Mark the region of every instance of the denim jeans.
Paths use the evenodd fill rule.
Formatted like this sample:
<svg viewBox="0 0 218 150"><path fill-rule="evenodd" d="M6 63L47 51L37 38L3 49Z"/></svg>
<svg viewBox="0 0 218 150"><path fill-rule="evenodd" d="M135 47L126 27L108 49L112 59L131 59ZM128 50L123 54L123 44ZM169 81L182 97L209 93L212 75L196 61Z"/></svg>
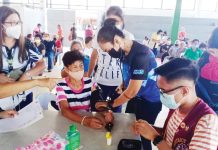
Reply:
<svg viewBox="0 0 218 150"><path fill-rule="evenodd" d="M48 59L48 70L49 70L53 69L54 63L54 51L50 51L45 53L47 54L45 55Z"/></svg>

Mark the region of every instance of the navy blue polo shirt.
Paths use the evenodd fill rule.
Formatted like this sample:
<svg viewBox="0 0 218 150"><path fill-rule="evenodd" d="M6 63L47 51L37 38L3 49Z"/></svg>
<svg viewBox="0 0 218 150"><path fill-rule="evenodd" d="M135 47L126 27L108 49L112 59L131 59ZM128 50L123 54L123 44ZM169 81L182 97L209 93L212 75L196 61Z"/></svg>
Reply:
<svg viewBox="0 0 218 150"><path fill-rule="evenodd" d="M128 87L129 82L131 79L134 80L143 80L143 82L141 88L138 93L137 96L141 98L149 101L154 102L160 101L160 94L156 81L156 77L154 73L154 69L158 66L157 65L154 54L153 53L149 48L133 40L133 44L130 51L128 55L124 56L123 61L122 59L123 69L123 73L124 87Z"/></svg>

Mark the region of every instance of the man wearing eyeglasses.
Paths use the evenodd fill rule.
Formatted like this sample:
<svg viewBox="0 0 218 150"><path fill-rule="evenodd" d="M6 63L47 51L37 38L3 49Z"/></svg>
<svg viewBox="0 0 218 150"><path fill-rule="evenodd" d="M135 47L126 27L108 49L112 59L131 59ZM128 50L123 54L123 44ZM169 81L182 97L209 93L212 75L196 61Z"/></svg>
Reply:
<svg viewBox="0 0 218 150"><path fill-rule="evenodd" d="M189 60L182 58L176 58L165 64L159 67L155 71L158 76L157 83L160 90L160 97L162 104L169 108L170 110L166 120L163 129L159 128L153 127L144 120L139 120L134 123L133 128L134 132L142 136L147 139L151 140L155 146L157 146L159 150L168 150L172 149L185 150L191 149L192 150L204 150L202 149L217 150L218 148L218 118L216 114L204 101L197 97L195 89L195 84L197 80L198 76L198 70L191 60Z"/></svg>

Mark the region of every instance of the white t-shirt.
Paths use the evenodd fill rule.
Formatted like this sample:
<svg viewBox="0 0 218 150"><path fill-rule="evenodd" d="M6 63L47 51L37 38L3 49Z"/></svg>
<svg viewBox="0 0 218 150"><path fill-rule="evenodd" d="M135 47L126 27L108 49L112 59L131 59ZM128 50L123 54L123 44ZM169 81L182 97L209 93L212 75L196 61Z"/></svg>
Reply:
<svg viewBox="0 0 218 150"><path fill-rule="evenodd" d="M19 50L18 46L16 47L11 49L13 58L13 69L21 69L25 67L27 67L26 70L29 70L32 63L38 62L38 61L43 57L36 52L36 51L29 49L29 55L26 56L28 56L28 60L24 61L23 63L19 62L18 57ZM30 89L29 91L21 92L19 94L12 96L0 99L0 107L4 110L12 109L16 107L21 101L25 100L27 95L31 93ZM8 72L9 64L7 63L7 59L8 55L7 54L6 49L3 45L2 50L2 56L1 56L3 60L3 66L2 71L7 72ZM30 62L29 64L28 62L29 60ZM12 89L13 91L13 86ZM28 65L26 64L28 63Z"/></svg>
<svg viewBox="0 0 218 150"><path fill-rule="evenodd" d="M97 37L96 35L93 41L93 47L97 49L98 55L98 66L94 80L96 82L103 85L110 86L119 86L122 82L122 74L120 66L120 60L116 58L112 58L107 52L103 52L100 48L97 42ZM134 40L134 36L129 32L125 30L123 30L123 32L126 38L133 40Z"/></svg>
<svg viewBox="0 0 218 150"><path fill-rule="evenodd" d="M84 54L90 57L91 57L91 53L92 55L93 48L89 48L85 47L84 50Z"/></svg>

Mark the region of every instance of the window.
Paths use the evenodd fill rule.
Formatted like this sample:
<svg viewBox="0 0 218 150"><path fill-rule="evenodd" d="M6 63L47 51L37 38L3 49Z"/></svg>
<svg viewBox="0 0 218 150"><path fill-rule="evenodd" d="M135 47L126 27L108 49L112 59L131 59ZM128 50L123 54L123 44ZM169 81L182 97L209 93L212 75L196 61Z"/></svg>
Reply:
<svg viewBox="0 0 218 150"><path fill-rule="evenodd" d="M143 8L161 8L162 2L162 0L143 0Z"/></svg>
<svg viewBox="0 0 218 150"><path fill-rule="evenodd" d="M165 9L175 9L176 4L176 0L163 0L163 3L162 8Z"/></svg>
<svg viewBox="0 0 218 150"><path fill-rule="evenodd" d="M125 1L124 6L124 7L131 8L142 8L143 0L125 0L124 3Z"/></svg>
<svg viewBox="0 0 218 150"><path fill-rule="evenodd" d="M88 6L95 7L105 7L105 0L88 0Z"/></svg>
<svg viewBox="0 0 218 150"><path fill-rule="evenodd" d="M3 3L22 3L22 0L2 0Z"/></svg>
<svg viewBox="0 0 218 150"><path fill-rule="evenodd" d="M50 2L51 8L68 8L68 0L50 0L51 4Z"/></svg>
<svg viewBox="0 0 218 150"><path fill-rule="evenodd" d="M200 0L199 9L205 11L215 11L216 9L217 4L217 0L208 0L210 1L206 0Z"/></svg>
<svg viewBox="0 0 218 150"><path fill-rule="evenodd" d="M70 5L77 6L86 6L87 4L87 0L71 0L69 1Z"/></svg>
<svg viewBox="0 0 218 150"><path fill-rule="evenodd" d="M68 0L51 0L51 4L52 4L59 5L57 4L64 5L68 5Z"/></svg>
<svg viewBox="0 0 218 150"><path fill-rule="evenodd" d="M124 0L111 0L111 6L118 6L123 7Z"/></svg>
<svg viewBox="0 0 218 150"><path fill-rule="evenodd" d="M195 4L196 0L182 0L182 9L185 10L194 10L195 6Z"/></svg>
<svg viewBox="0 0 218 150"><path fill-rule="evenodd" d="M87 0L71 0L69 1L70 5L69 3L71 9L86 9L87 7Z"/></svg>

